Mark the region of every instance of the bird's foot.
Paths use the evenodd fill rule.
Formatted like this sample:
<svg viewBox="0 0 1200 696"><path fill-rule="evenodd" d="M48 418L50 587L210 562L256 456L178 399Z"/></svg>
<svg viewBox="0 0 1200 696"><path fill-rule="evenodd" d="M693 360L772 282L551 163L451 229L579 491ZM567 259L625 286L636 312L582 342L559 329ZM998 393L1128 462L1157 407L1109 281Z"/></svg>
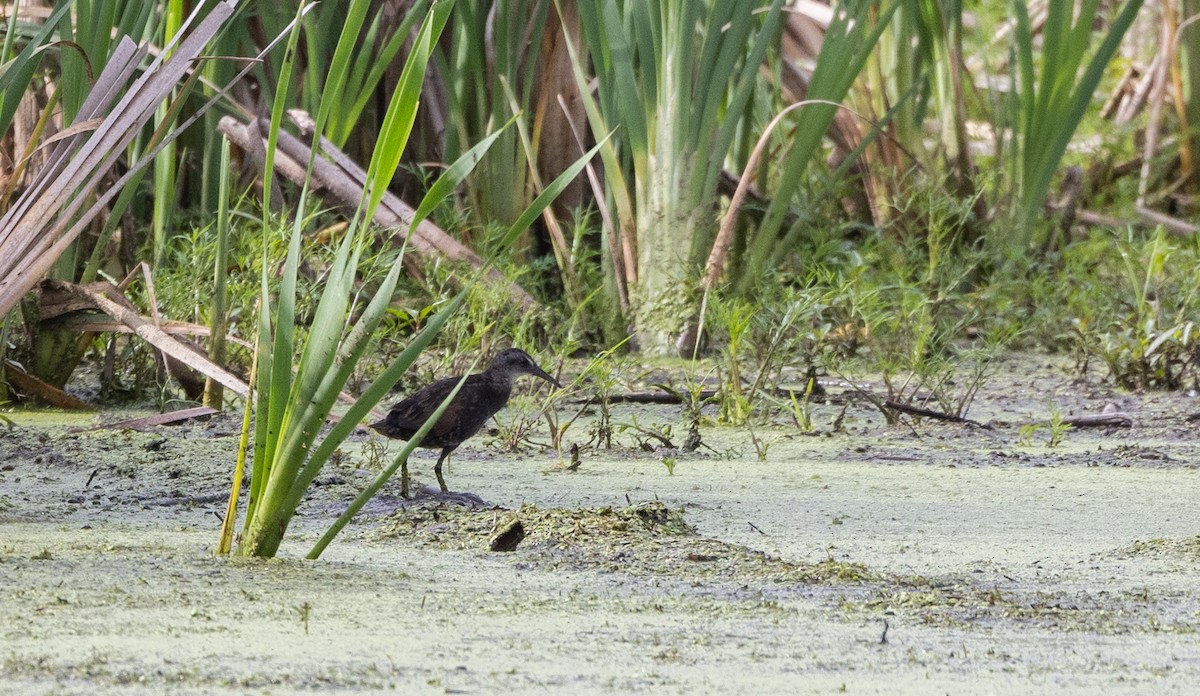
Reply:
<svg viewBox="0 0 1200 696"><path fill-rule="evenodd" d="M464 492L443 491L431 486L420 485L412 498L413 502L421 503L428 502L435 502L453 504L473 509L485 509L495 507L474 493Z"/></svg>

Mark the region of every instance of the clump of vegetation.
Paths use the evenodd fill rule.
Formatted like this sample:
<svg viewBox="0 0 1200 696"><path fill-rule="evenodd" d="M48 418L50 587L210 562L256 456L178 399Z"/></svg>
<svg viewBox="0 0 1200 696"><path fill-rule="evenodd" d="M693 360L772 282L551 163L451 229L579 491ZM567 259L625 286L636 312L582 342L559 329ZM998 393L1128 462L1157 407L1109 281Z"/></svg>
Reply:
<svg viewBox="0 0 1200 696"><path fill-rule="evenodd" d="M1125 271L1120 288L1125 294L1124 306L1109 316L1107 321L1098 321L1094 336L1082 336L1089 350L1103 360L1111 377L1122 387L1175 389L1200 386L1200 348L1195 317L1200 316L1200 279L1194 245L1183 246L1170 241L1161 229L1149 239L1140 244L1131 239L1122 240L1118 247ZM1174 263L1168 263L1175 253L1182 257Z"/></svg>
<svg viewBox="0 0 1200 696"><path fill-rule="evenodd" d="M878 581L882 576L860 564L828 558L816 563L791 563L742 546L698 536L686 519L684 512L656 501L633 504L623 508L545 509L526 504L514 511L471 510L459 507L406 510L396 513L379 529L378 536L439 548L464 549L486 549L495 533L519 521L526 534L520 547L529 563L547 563L557 568L565 562L588 568L598 568L640 576L655 575L707 582L726 582L737 588L753 587L757 593L765 585L859 583Z"/></svg>

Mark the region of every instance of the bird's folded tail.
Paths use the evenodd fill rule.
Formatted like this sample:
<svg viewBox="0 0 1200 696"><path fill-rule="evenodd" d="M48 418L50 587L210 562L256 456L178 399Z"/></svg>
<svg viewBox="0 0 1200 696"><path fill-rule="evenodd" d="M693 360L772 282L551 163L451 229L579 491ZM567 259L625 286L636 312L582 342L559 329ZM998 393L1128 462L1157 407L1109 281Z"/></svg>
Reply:
<svg viewBox="0 0 1200 696"><path fill-rule="evenodd" d="M407 440L411 438L417 429L402 426L394 421L391 413L389 416L370 425L369 427L385 437L396 439Z"/></svg>

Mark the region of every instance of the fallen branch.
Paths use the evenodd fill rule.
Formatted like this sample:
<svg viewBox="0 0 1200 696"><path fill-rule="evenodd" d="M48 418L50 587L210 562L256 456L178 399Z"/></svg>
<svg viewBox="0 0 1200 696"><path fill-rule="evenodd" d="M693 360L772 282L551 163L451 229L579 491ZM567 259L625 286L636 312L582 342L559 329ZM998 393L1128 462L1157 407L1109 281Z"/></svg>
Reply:
<svg viewBox="0 0 1200 696"><path fill-rule="evenodd" d="M242 396L248 394L248 386L237 377L177 340L141 316L128 302L111 283L96 283L85 287L54 279L45 279L42 286L61 292L66 292L91 303L94 307L130 329L156 348L187 366L215 380ZM115 300L108 296L110 292L120 299ZM98 291L102 286L104 291Z"/></svg>
<svg viewBox="0 0 1200 696"><path fill-rule="evenodd" d="M669 438L661 433L650 430L634 424L624 426L648 437L656 440L664 447L670 449L678 449Z"/></svg>
<svg viewBox="0 0 1200 696"><path fill-rule="evenodd" d="M49 323L54 328L81 332L112 333L130 333L134 331L128 326L112 319L89 316L82 314L70 314ZM211 333L209 327L187 322L164 320L159 328L169 335L209 337ZM238 337L227 334L225 340L238 345L248 350L253 350L253 346L250 342Z"/></svg>
<svg viewBox="0 0 1200 696"><path fill-rule="evenodd" d="M1082 209L1078 209L1076 216L1076 220L1078 223L1092 227L1108 227L1122 229L1128 226L1132 225L1141 227L1144 224L1139 221L1132 221L1105 215L1093 211Z"/></svg>
<svg viewBox="0 0 1200 696"><path fill-rule="evenodd" d="M1160 225L1168 231L1177 235L1188 236L1196 235L1200 230L1198 226L1180 219L1156 211L1139 204L1135 209L1140 216L1154 225Z"/></svg>
<svg viewBox="0 0 1200 696"><path fill-rule="evenodd" d="M29 374L18 364L10 360L5 360L3 366L6 380L19 391L27 395L31 395L54 407L72 410L92 410L91 405Z"/></svg>
<svg viewBox="0 0 1200 696"><path fill-rule="evenodd" d="M884 406L893 410L912 415L950 422L969 424L985 429L991 429L991 426L968 418L915 406L888 399L883 401Z"/></svg>
<svg viewBox="0 0 1200 696"><path fill-rule="evenodd" d="M225 493L214 493L191 496L164 496L148 499L137 500L143 508L156 507L167 507L183 505L201 505L215 503L224 501L227 496Z"/></svg>
<svg viewBox="0 0 1200 696"><path fill-rule="evenodd" d="M89 430L119 430L124 429L140 431L144 429L162 425L174 424L182 421L214 414L220 412L216 409L202 406L187 409L183 409L166 413L126 420L98 426Z"/></svg>
<svg viewBox="0 0 1200 696"><path fill-rule="evenodd" d="M393 243L400 244L407 234L409 249L419 256L445 258L466 263L477 270L483 267L485 261L472 250L427 220L420 222L414 230L409 227L416 211L389 191L384 196L372 219L373 223L383 228L398 230ZM322 138L320 156L314 158L313 169L307 181L312 191L328 203L345 209L357 206L366 184L366 172L328 141ZM278 151L274 161L276 171L298 185L306 184L306 167L312 146L281 129L278 135ZM231 116L225 116L218 122L218 128L232 143L249 152L263 146L264 129L255 122L248 125ZM508 280L493 267L486 272L490 278L506 285L511 296L526 310L538 304L524 289ZM299 124L302 131L311 126L303 115L292 112L290 117ZM417 267L406 264L406 270L413 274Z"/></svg>
<svg viewBox="0 0 1200 696"><path fill-rule="evenodd" d="M1105 413L1066 417L1062 419L1062 423L1075 427L1132 427L1134 423L1133 417L1129 414L1122 412Z"/></svg>
<svg viewBox="0 0 1200 696"><path fill-rule="evenodd" d="M608 397L608 403L660 404L683 404L683 400L678 394L661 391L654 392L636 392L624 394L616 394ZM718 390L702 390L699 395L697 400L702 401L718 394ZM581 403L593 401L596 397L588 397L577 402Z"/></svg>

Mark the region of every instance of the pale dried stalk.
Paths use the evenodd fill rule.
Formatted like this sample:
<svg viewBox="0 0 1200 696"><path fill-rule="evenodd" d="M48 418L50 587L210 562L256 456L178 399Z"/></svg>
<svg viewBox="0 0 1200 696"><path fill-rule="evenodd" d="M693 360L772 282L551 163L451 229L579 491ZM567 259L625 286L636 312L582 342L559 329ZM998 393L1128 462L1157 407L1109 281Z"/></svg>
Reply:
<svg viewBox="0 0 1200 696"><path fill-rule="evenodd" d="M282 129L278 135L278 151L274 160L275 168L280 174L299 184L309 180L313 192L330 202L342 206L353 207L361 200L367 173L325 138L321 138L321 157L315 157L310 180L304 163L308 163L310 146ZM431 221L423 220L414 228L409 228L416 211L390 192L386 192L372 222L384 228L397 229L399 238L408 237L408 248L418 255L443 258L466 263L474 270L483 269L484 261L475 252L448 234ZM244 124L234 117L226 116L218 124L218 129L236 145L249 151L261 144L263 136L261 127L256 134L252 125ZM523 288L509 281L497 269L487 270L488 277L505 285L513 299L524 309L534 308L537 303ZM311 136L311 127L294 112L293 117L305 135Z"/></svg>
<svg viewBox="0 0 1200 696"><path fill-rule="evenodd" d="M151 322L145 319L127 304L123 304L96 290L59 280L49 279L44 282L47 287L57 291L69 293L87 302L124 325L158 349L192 369L213 379L242 396L248 393L248 385L235 376L175 339ZM123 299L116 287L108 283L99 283L91 287L101 287Z"/></svg>
<svg viewBox="0 0 1200 696"><path fill-rule="evenodd" d="M622 315L627 316L630 310L628 294L628 285L630 281L625 269L635 263L632 257L632 245L623 242L618 238L623 236L614 221L608 206L600 204L598 207L608 243L609 253L614 270L614 278ZM559 102L581 153L588 151L577 124L561 94L558 94ZM590 161L585 168L595 201L605 201L603 185L592 163Z"/></svg>
<svg viewBox="0 0 1200 696"><path fill-rule="evenodd" d="M202 20L199 5L170 44L176 44L168 59L157 59L122 93L147 51L134 45L128 37L122 38L80 110L77 123L102 117L100 126L86 134L79 132L58 143L38 177L0 220L0 316L8 312L31 289L118 192L120 184L101 194L86 212L80 213L142 126L151 118L159 103L168 98L195 60L233 13L235 0L218 3ZM186 29L198 21L197 26L185 35Z"/></svg>

